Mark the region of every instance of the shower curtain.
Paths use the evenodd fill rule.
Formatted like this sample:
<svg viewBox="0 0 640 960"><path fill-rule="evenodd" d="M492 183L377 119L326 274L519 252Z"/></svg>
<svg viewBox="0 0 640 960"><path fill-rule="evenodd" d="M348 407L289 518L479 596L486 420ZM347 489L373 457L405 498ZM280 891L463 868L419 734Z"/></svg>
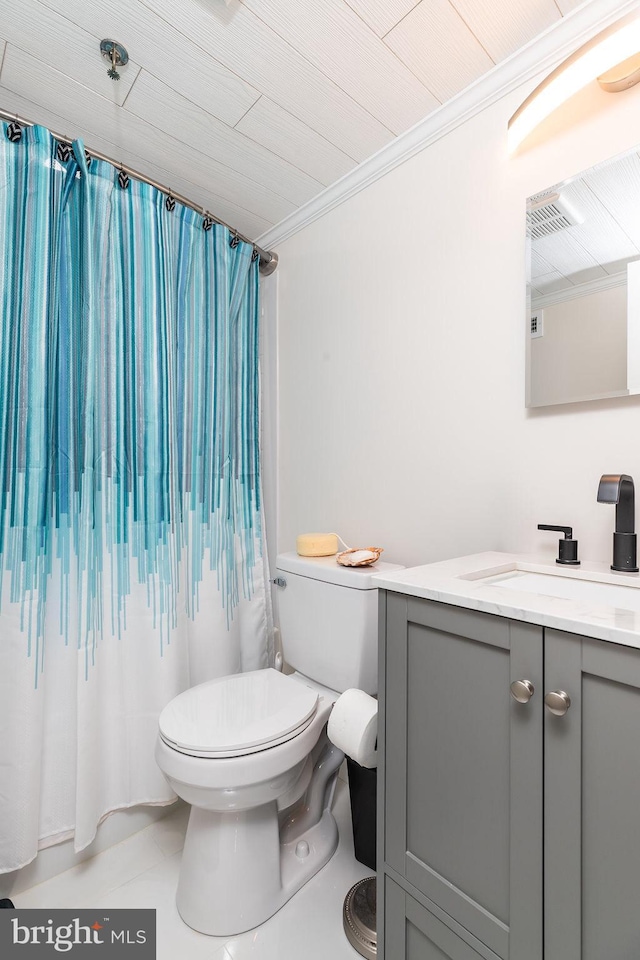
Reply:
<svg viewBox="0 0 640 960"><path fill-rule="evenodd" d="M173 796L153 760L159 712L169 700L189 686L217 676L266 666L271 659L269 591L262 535L259 466L258 263L252 247L161 192L86 154L81 142L60 145L45 128L1 124L0 149L0 872L15 870L30 861L41 847L73 836L77 851L91 843L100 819L118 808L171 802Z"/></svg>

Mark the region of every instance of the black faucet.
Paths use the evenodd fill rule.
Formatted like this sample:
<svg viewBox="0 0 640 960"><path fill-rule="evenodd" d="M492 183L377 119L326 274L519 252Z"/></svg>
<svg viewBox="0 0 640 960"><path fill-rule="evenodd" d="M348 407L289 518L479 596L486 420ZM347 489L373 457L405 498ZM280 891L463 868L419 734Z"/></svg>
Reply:
<svg viewBox="0 0 640 960"><path fill-rule="evenodd" d="M600 480L597 497L598 502L611 503L616 503L615 530L613 537L613 562L610 568L615 571L626 572L638 572L637 559L637 539L634 528L635 523L634 500L634 483L632 477L628 475L603 475Z"/></svg>
<svg viewBox="0 0 640 960"><path fill-rule="evenodd" d="M564 539L558 540L559 555L555 562L559 564L576 565L580 565L578 558L578 541L573 538L573 531L571 527L559 525L538 524L538 530L556 531L564 533Z"/></svg>

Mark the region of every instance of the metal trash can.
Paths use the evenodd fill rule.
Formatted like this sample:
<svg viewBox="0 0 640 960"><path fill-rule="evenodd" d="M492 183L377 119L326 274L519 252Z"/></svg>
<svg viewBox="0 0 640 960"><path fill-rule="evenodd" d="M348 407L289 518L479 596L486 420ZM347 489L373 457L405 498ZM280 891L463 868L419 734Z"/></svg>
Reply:
<svg viewBox="0 0 640 960"><path fill-rule="evenodd" d="M351 888L344 902L343 915L343 923L347 939L359 954L370 960L374 960L377 956L376 905L376 877L370 877L359 881Z"/></svg>

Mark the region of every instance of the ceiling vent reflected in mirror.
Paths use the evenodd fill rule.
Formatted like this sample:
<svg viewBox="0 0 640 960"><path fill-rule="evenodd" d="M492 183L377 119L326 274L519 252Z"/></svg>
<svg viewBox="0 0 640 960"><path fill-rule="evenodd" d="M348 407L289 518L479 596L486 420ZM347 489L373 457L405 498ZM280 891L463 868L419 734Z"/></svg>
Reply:
<svg viewBox="0 0 640 960"><path fill-rule="evenodd" d="M552 191L546 191L531 198L527 213L527 229L533 239L539 239L584 222L584 217L560 193Z"/></svg>

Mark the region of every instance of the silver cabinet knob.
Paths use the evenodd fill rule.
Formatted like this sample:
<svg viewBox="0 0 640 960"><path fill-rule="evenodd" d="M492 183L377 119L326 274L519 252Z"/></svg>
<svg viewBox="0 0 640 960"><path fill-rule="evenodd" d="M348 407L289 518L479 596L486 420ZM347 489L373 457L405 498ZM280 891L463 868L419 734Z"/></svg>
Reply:
<svg viewBox="0 0 640 960"><path fill-rule="evenodd" d="M534 687L532 683L525 679L513 681L510 685L510 692L512 697L516 702L524 704L530 700L534 693Z"/></svg>
<svg viewBox="0 0 640 960"><path fill-rule="evenodd" d="M565 716L571 704L571 697L564 691L561 690L557 691L552 691L546 694L544 698L544 702L550 713L557 717L561 717Z"/></svg>

